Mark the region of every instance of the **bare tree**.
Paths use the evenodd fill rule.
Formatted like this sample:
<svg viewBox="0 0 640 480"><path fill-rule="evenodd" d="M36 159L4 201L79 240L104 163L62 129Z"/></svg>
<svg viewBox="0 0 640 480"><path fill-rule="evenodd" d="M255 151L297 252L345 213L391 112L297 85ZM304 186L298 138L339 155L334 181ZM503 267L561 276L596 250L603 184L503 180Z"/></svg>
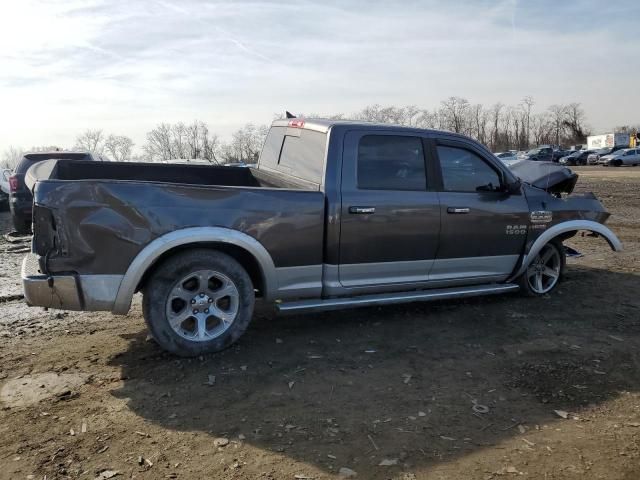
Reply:
<svg viewBox="0 0 640 480"><path fill-rule="evenodd" d="M106 139L104 145L104 149L108 155L110 155L113 160L118 161L125 161L130 159L134 143L131 138L121 135L115 135L111 134Z"/></svg>
<svg viewBox="0 0 640 480"><path fill-rule="evenodd" d="M84 150L101 154L104 152L104 148L105 136L102 129L98 129L94 130L88 129L76 138L75 149Z"/></svg>
<svg viewBox="0 0 640 480"><path fill-rule="evenodd" d="M481 104L477 104L472 106L470 110L472 123L472 128L471 135L477 139L480 143L486 144L488 139L487 138L487 125L489 118L489 113Z"/></svg>
<svg viewBox="0 0 640 480"><path fill-rule="evenodd" d="M240 162L249 163L253 163L257 162L259 154L267 134L268 127L264 125L259 126L249 123L232 134L232 138L230 142L222 145L222 157L225 163Z"/></svg>
<svg viewBox="0 0 640 480"><path fill-rule="evenodd" d="M469 107L469 101L460 97L448 97L450 98L441 102L441 109L444 120L445 119L448 129L458 133L463 133L467 126L466 123Z"/></svg>
<svg viewBox="0 0 640 480"><path fill-rule="evenodd" d="M219 141L217 135L210 133L207 124L201 121L196 121L185 127L186 133L186 144L188 148L189 158L202 159L217 163L216 153L219 147Z"/></svg>
<svg viewBox="0 0 640 480"><path fill-rule="evenodd" d="M564 134L565 123L566 113L566 107L563 105L552 105L547 109L551 117L550 119L553 127L553 132L554 144L559 145Z"/></svg>
<svg viewBox="0 0 640 480"><path fill-rule="evenodd" d="M422 128L433 129L440 128L440 124L438 112L436 111L431 112L426 109L420 111L415 120L415 126Z"/></svg>
<svg viewBox="0 0 640 480"><path fill-rule="evenodd" d="M524 148L528 148L531 137L531 116L532 108L535 103L533 97L529 96L525 96L523 99L521 104L524 111L524 125L526 126L525 135L526 140L525 143Z"/></svg>
<svg viewBox="0 0 640 480"><path fill-rule="evenodd" d="M565 117L562 124L567 128L567 133L570 135L569 140L575 142L584 143L587 137L590 133L584 123L585 121L585 114L580 103L570 103L564 107L564 111Z"/></svg>
<svg viewBox="0 0 640 480"><path fill-rule="evenodd" d="M552 120L548 113L541 113L532 116L531 119L533 143L536 145L547 144L553 143L553 125Z"/></svg>
<svg viewBox="0 0 640 480"><path fill-rule="evenodd" d="M504 105L499 102L492 106L490 113L491 117L491 122L493 126L492 135L492 143L491 147L493 151L498 151L500 133L499 132L499 127L501 119L502 111Z"/></svg>
<svg viewBox="0 0 640 480"><path fill-rule="evenodd" d="M202 121L196 120L190 124L185 124L181 122L174 124L161 123L147 134L147 142L143 147L146 159L152 161L167 161L173 159L183 159L190 160L194 159L205 160L215 163L219 163L217 157L220 146L218 137L211 133L206 123Z"/></svg>
<svg viewBox="0 0 640 480"><path fill-rule="evenodd" d="M634 134L640 131L640 124L636 124L638 125L628 125L616 126L614 129L615 132L626 133Z"/></svg>
<svg viewBox="0 0 640 480"><path fill-rule="evenodd" d="M19 147L9 146L3 153L0 162L0 168L6 168L13 169L21 159L24 153L23 149Z"/></svg>
<svg viewBox="0 0 640 480"><path fill-rule="evenodd" d="M147 133L147 142L143 147L147 159L151 161L167 161L172 159L179 158L175 153L174 148L172 130L171 124L161 123L154 129Z"/></svg>

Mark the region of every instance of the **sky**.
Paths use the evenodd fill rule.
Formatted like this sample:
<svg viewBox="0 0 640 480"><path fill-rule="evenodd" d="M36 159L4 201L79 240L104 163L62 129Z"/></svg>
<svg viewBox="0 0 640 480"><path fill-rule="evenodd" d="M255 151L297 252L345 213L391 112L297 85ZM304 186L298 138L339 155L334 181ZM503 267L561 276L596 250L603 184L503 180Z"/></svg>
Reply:
<svg viewBox="0 0 640 480"><path fill-rule="evenodd" d="M245 123L269 123L276 112L352 113L370 104L411 105L432 109L450 95L489 105L499 101L515 105L526 95L534 96L536 112L552 104L581 102L594 132L603 132L617 125L640 123L640 3L636 0L451 0L447 1L307 0L270 1L214 0L0 0L0 153L10 146L28 147L43 145L72 146L76 135L89 128L132 137L138 149L145 143L145 133L161 122L204 120L223 139Z"/></svg>

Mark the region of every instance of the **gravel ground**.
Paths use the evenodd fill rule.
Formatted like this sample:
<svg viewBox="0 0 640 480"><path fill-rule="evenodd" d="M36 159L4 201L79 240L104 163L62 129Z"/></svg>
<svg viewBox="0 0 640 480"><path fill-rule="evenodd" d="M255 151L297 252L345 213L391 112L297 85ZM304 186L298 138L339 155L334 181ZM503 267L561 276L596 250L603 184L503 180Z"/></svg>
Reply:
<svg viewBox="0 0 640 480"><path fill-rule="evenodd" d="M127 318L101 313L49 312L27 307L18 299L20 254L7 251L11 244L1 239L0 360L0 478L120 478L331 479L357 472L357 478L399 479L635 479L640 478L640 280L640 169L575 168L581 174L578 191L594 191L613 214L609 224L625 244L625 251L615 255L602 240L578 236L569 242L585 256L569 260L566 279L553 295L533 300L518 295L356 310L277 318L263 307L239 344L224 352L191 360L178 359L163 352L147 336L138 301ZM0 225L8 226L8 215L0 212Z"/></svg>

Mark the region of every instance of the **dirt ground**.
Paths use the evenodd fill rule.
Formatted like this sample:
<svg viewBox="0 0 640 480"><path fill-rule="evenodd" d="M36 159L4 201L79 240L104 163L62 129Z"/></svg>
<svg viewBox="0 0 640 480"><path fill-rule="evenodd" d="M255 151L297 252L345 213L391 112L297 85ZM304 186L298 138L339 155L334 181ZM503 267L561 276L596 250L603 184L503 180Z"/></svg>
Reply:
<svg viewBox="0 0 640 480"><path fill-rule="evenodd" d="M576 237L568 243L585 255L569 260L565 281L552 296L529 300L516 294L491 298L362 309L302 316L276 317L263 307L239 344L224 352L192 360L178 359L162 352L147 335L138 302L128 318L101 313L47 312L26 306L21 302L18 264L27 244L0 242L0 478L279 479L324 479L345 477L355 472L360 479L483 479L506 478L556 479L639 479L640 470L640 168L579 168L578 191L594 191L613 214L608 224L624 243L625 251L615 255L601 238ZM8 214L0 213L1 228L8 229Z"/></svg>

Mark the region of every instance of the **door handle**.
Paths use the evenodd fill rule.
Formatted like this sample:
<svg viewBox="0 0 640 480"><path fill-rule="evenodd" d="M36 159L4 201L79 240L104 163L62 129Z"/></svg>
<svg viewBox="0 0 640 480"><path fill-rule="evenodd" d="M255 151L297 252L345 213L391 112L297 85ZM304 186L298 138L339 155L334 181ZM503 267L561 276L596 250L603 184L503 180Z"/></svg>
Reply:
<svg viewBox="0 0 640 480"><path fill-rule="evenodd" d="M466 214L470 212L470 208L466 207L448 207L447 209L447 213L452 214Z"/></svg>
<svg viewBox="0 0 640 480"><path fill-rule="evenodd" d="M375 213L375 207L365 206L353 206L349 207L349 213L352 214L371 214Z"/></svg>

